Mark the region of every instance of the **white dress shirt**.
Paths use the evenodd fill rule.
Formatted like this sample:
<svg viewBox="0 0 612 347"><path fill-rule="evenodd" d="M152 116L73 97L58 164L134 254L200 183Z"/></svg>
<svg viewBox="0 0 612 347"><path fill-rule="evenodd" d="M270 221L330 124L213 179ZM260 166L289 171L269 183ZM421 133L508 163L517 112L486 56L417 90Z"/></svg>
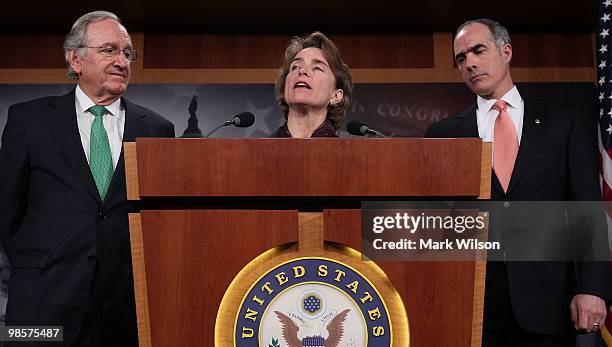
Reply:
<svg viewBox="0 0 612 347"><path fill-rule="evenodd" d="M491 108L497 100L495 99L486 99L480 96L477 96L477 108L476 112L479 137L485 142L494 142L494 129L495 121L500 112ZM522 135L522 130L524 111L524 103L515 85L511 90L506 93L501 99L507 103L507 110L514 124L518 138L519 148ZM493 165L494 158L492 158L492 163Z"/></svg>
<svg viewBox="0 0 612 347"><path fill-rule="evenodd" d="M111 113L106 113L103 117L103 124L108 137L112 155L113 168L116 168L122 148L122 143L125 121L125 111L121 106L121 99L117 99L114 103L104 107ZM96 105L82 90L78 85L75 94L75 104L77 121L82 145L88 164L90 160L90 134L92 124L95 118L94 115L87 111L90 107Z"/></svg>
<svg viewBox="0 0 612 347"><path fill-rule="evenodd" d="M486 99L478 95L477 100L477 108L476 112L479 137L485 142L493 142L494 138L494 124L499 112L491 107L496 103L496 99ZM518 143L520 144L522 134L522 130L524 110L524 103L515 85L513 88L504 95L501 99L507 103L507 110L515 126L518 137Z"/></svg>

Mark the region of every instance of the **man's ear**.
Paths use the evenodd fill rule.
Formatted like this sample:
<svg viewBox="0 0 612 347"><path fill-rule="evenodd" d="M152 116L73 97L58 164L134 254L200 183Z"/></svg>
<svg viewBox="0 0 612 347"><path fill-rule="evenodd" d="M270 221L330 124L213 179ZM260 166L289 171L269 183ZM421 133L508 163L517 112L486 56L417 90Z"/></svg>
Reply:
<svg viewBox="0 0 612 347"><path fill-rule="evenodd" d="M80 75L82 71L82 67L81 64L82 58L77 54L76 50L73 49L68 52L68 61L70 66L73 71Z"/></svg>
<svg viewBox="0 0 612 347"><path fill-rule="evenodd" d="M508 63L511 61L512 57L512 46L509 44L507 44L503 46L502 51L502 57L503 57L505 62Z"/></svg>

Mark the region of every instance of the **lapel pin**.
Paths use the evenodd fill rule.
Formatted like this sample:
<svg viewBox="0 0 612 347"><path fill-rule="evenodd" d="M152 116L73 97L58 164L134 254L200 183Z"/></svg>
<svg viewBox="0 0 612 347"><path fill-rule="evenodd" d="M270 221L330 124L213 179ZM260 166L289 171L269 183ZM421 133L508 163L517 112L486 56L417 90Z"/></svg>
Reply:
<svg viewBox="0 0 612 347"><path fill-rule="evenodd" d="M534 122L535 124L539 125L541 123L539 118L536 118Z"/></svg>

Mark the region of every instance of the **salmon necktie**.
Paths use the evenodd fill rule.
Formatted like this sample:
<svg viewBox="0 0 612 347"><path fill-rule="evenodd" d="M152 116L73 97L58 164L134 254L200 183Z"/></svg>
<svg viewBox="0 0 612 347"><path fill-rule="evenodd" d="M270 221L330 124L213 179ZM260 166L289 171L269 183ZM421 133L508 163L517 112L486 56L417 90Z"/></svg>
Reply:
<svg viewBox="0 0 612 347"><path fill-rule="evenodd" d="M513 122L507 110L507 105L505 101L501 100L497 100L491 108L500 111L494 123L494 151L493 155L494 169L496 175L504 191L506 193L509 184L519 148L517 132Z"/></svg>

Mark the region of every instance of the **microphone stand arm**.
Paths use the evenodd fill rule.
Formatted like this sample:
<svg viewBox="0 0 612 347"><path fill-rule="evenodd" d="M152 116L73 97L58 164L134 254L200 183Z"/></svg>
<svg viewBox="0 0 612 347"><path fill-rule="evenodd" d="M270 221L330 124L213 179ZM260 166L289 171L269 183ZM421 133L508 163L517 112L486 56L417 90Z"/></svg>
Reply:
<svg viewBox="0 0 612 347"><path fill-rule="evenodd" d="M226 121L220 125L216 127L204 135L203 138L207 138L219 129L226 126L233 124L233 121L231 120L227 121Z"/></svg>

